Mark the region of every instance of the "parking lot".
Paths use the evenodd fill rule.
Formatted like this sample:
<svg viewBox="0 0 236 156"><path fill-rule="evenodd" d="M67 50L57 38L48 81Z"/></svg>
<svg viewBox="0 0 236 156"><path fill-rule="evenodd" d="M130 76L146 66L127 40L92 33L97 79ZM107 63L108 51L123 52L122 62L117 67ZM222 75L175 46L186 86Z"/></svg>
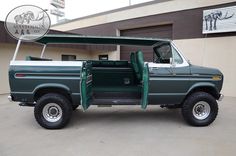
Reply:
<svg viewBox="0 0 236 156"><path fill-rule="evenodd" d="M215 122L211 125L207 127L192 127L187 125L184 121L179 110L174 110L162 109L158 106L149 106L147 110L143 110L138 106L116 106L105 108L93 106L84 113L80 108L73 112L72 119L66 128L59 130L48 130L44 129L37 124L33 115L33 108L27 107L21 107L16 103L10 103L7 99L7 95L0 95L0 156L40 156L44 155L71 156L118 156L122 155L127 156L138 156L151 155L155 156L160 155L167 156L171 155L202 156L224 156L236 155L236 98L226 97L220 104L219 114Z"/></svg>

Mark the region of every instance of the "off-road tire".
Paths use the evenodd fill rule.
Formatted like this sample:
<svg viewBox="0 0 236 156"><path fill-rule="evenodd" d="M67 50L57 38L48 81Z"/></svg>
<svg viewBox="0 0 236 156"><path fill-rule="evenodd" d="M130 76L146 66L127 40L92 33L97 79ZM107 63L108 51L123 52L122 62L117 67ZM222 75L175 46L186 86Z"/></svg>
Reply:
<svg viewBox="0 0 236 156"><path fill-rule="evenodd" d="M211 95L205 92L196 92L187 97L187 98L183 104L182 109L182 113L183 117L187 123L193 126L207 126L209 125L215 120L218 113L218 105L216 99ZM196 103L201 102L201 101L206 102L210 107L210 112L208 116L204 119L198 119L194 116L194 112L193 109Z"/></svg>
<svg viewBox="0 0 236 156"><path fill-rule="evenodd" d="M54 93L48 93L50 94L46 94L39 98L34 109L34 115L37 122L43 127L47 129L59 129L65 127L68 123L70 119L72 111L72 106L68 99L62 95ZM46 120L43 114L43 110L46 105L52 103L53 103L59 106L62 111L62 113L61 117L58 121L54 122L50 122Z"/></svg>

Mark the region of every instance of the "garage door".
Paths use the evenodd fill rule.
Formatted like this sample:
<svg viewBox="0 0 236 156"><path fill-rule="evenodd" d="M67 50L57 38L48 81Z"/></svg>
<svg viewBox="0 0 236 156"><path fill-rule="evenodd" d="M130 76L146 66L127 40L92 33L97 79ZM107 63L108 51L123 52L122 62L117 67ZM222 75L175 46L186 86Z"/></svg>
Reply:
<svg viewBox="0 0 236 156"><path fill-rule="evenodd" d="M166 25L156 26L137 28L133 29L121 30L120 35L122 36L126 36L143 37L162 38L164 38L172 39L172 25L170 24ZM150 47L143 47L139 46L137 47L125 46L121 46L120 51L120 59L123 60L129 60L129 58L130 52L134 52L138 50L140 50L144 53L144 57L145 61L152 61L153 57L153 49Z"/></svg>

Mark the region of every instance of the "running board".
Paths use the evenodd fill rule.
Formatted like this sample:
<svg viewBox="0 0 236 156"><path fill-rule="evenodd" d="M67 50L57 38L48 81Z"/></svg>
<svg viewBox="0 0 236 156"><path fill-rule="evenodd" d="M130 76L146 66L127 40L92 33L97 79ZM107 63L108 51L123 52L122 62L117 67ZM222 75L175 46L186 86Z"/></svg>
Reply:
<svg viewBox="0 0 236 156"><path fill-rule="evenodd" d="M33 107L37 104L33 102L34 103L21 102L20 104L19 102L19 106L26 106Z"/></svg>
<svg viewBox="0 0 236 156"><path fill-rule="evenodd" d="M97 105L102 107L105 106L107 107L113 105L140 105L140 99L94 99L91 104L92 105Z"/></svg>

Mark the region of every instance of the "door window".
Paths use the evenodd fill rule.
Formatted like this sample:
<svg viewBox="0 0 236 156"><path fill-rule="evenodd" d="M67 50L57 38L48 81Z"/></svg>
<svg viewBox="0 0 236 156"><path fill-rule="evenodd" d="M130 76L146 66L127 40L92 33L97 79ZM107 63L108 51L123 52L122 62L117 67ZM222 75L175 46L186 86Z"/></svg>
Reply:
<svg viewBox="0 0 236 156"><path fill-rule="evenodd" d="M166 64L170 64L170 61L172 57L173 59L173 63L177 64L181 64L183 63L183 59L182 58L175 48L173 47L169 44L162 44L154 48L154 53L155 53L154 57L154 61L155 63Z"/></svg>
<svg viewBox="0 0 236 156"><path fill-rule="evenodd" d="M164 44L160 45L156 47L155 46L154 53L155 51L154 62L156 63L169 64L170 62L170 58L172 58L171 45L169 44Z"/></svg>

